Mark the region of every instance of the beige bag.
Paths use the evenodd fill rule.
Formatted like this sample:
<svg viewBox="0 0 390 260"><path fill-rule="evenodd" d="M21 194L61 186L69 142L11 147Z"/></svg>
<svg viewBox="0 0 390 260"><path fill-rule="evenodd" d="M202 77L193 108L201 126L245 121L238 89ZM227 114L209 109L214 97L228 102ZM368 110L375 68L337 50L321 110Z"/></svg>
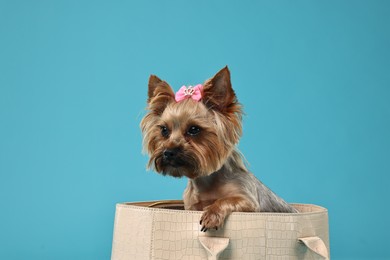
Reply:
<svg viewBox="0 0 390 260"><path fill-rule="evenodd" d="M199 220L203 212L197 211L183 211L183 201L160 201L156 202L122 203L116 205L116 211L111 260L148 260L165 259L169 260L180 259L232 259L236 260L251 259L329 259L328 213L326 209L315 205L292 204L301 213L247 213L233 212L226 220L224 227L216 231L211 229L205 233L200 231Z"/></svg>

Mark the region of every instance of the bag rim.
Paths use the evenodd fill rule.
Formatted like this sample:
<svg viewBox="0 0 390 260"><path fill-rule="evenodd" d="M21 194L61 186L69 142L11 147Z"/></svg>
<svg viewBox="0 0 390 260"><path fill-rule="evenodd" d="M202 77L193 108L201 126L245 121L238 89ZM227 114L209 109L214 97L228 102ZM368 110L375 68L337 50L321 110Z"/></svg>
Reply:
<svg viewBox="0 0 390 260"><path fill-rule="evenodd" d="M116 207L123 208L128 208L136 210L147 211L155 212L154 211L169 213L192 214L200 214L204 211L198 211L177 209L173 209L165 208L161 207L162 205L179 206L183 205L183 200L154 200L152 201L123 202L116 204ZM321 214L327 214L328 210L324 207L313 204L295 203L288 203L295 208L309 210L304 212L292 213L264 212L234 212L230 215L245 216L286 216L299 216ZM160 207L155 207L159 205Z"/></svg>

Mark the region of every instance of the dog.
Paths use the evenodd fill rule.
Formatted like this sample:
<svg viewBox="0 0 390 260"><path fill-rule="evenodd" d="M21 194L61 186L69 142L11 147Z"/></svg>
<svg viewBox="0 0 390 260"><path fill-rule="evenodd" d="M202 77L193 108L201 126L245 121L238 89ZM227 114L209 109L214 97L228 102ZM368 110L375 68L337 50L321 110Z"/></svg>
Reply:
<svg viewBox="0 0 390 260"><path fill-rule="evenodd" d="M231 84L230 72L227 65L203 84L189 87L184 86L175 94L169 84L154 75L150 76L148 86L147 113L141 121L144 151L149 155L148 167L163 175L188 178L188 184L183 194L184 208L188 210L204 211L200 220L201 231L205 232L210 229L217 229L223 226L225 218L232 212L274 212L297 213L296 209L275 194L252 174L246 167L244 158L236 146L242 134L242 106L238 101Z"/></svg>

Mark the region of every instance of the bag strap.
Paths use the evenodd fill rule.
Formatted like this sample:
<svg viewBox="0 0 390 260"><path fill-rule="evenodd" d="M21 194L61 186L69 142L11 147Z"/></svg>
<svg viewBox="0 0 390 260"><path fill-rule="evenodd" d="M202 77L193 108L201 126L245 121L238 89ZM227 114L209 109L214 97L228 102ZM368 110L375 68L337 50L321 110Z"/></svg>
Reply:
<svg viewBox="0 0 390 260"><path fill-rule="evenodd" d="M228 246L229 242L229 238L219 237L198 237L198 239L206 251L208 255L208 260L217 260L219 256L222 252Z"/></svg>
<svg viewBox="0 0 390 260"><path fill-rule="evenodd" d="M314 237L309 237L299 238L297 239L305 245L313 252L321 256L325 259L328 260L329 258L329 256L327 248L325 244L322 240L322 239L316 236L312 236Z"/></svg>

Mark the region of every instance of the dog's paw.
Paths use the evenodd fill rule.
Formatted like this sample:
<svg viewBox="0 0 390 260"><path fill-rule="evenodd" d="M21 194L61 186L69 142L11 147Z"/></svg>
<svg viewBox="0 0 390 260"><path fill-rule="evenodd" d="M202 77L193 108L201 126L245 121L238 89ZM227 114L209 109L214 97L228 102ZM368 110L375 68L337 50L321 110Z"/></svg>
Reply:
<svg viewBox="0 0 390 260"><path fill-rule="evenodd" d="M214 229L218 230L218 228L222 227L226 216L218 207L213 207L213 205L207 207L200 220L200 224L202 227L200 231L205 232L209 229Z"/></svg>

